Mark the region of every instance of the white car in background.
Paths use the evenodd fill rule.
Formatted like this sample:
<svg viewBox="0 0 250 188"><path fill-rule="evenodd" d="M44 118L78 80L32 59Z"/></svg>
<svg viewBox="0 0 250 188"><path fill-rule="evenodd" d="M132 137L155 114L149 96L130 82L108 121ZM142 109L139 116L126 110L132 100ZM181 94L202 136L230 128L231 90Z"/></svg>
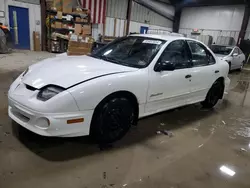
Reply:
<svg viewBox="0 0 250 188"><path fill-rule="evenodd" d="M131 126L136 123L139 118L185 105L201 102L204 107L211 108L221 99L228 88L230 81L228 77L229 67L227 63L217 58L210 49L199 41L182 37L151 35L132 35L118 39L99 50L90 56L69 56L63 55L45 60L31 66L14 81L8 92L9 105L8 112L10 117L22 126L37 134L46 136L69 137L91 135L100 142L112 142L124 136Z"/></svg>
<svg viewBox="0 0 250 188"><path fill-rule="evenodd" d="M246 59L244 54L239 47L235 46L229 46L217 45L213 45L212 44L211 49L215 54L218 58L220 58L225 61L228 62L230 69L231 70L229 71L239 69L237 70L242 70L243 67Z"/></svg>

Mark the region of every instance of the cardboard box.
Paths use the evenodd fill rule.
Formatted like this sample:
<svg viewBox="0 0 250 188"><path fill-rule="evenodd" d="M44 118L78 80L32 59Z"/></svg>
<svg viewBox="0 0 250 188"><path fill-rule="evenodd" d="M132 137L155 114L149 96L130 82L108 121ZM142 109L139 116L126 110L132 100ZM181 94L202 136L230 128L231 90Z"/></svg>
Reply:
<svg viewBox="0 0 250 188"><path fill-rule="evenodd" d="M62 11L62 0L54 0L53 3L53 7L55 7L57 11Z"/></svg>
<svg viewBox="0 0 250 188"><path fill-rule="evenodd" d="M83 49L68 49L67 54L68 55L87 55L91 53L91 50L90 49L86 49L82 48Z"/></svg>
<svg viewBox="0 0 250 188"><path fill-rule="evenodd" d="M68 29L68 25L66 24L62 24L62 28Z"/></svg>
<svg viewBox="0 0 250 188"><path fill-rule="evenodd" d="M63 0L63 6L62 4L63 8L63 12L66 13L72 13L73 1L71 0Z"/></svg>
<svg viewBox="0 0 250 188"><path fill-rule="evenodd" d="M69 47L76 47L76 48L78 47L82 48L86 48L91 49L93 44L94 43L89 43L77 41L69 41L68 46Z"/></svg>
<svg viewBox="0 0 250 188"><path fill-rule="evenodd" d="M55 23L55 28L62 28L62 23L57 21Z"/></svg>
<svg viewBox="0 0 250 188"><path fill-rule="evenodd" d="M76 17L75 21L78 22L87 23L88 21L88 19L77 17Z"/></svg>
<svg viewBox="0 0 250 188"><path fill-rule="evenodd" d="M82 19L80 17L76 17L75 21L77 22L81 22Z"/></svg>
<svg viewBox="0 0 250 188"><path fill-rule="evenodd" d="M75 32L74 33L78 35L81 33L82 33L82 28L81 24L75 24Z"/></svg>
<svg viewBox="0 0 250 188"><path fill-rule="evenodd" d="M84 36L88 35L91 35L91 25L84 25L82 28L82 35Z"/></svg>
<svg viewBox="0 0 250 188"><path fill-rule="evenodd" d="M53 0L46 0L46 6L47 10L51 10L53 6L53 2L54 4Z"/></svg>
<svg viewBox="0 0 250 188"><path fill-rule="evenodd" d="M57 19L62 19L63 14L61 13L63 12L59 11L57 13Z"/></svg>
<svg viewBox="0 0 250 188"><path fill-rule="evenodd" d="M79 42L77 41L69 41L68 46L69 47L78 47L79 46Z"/></svg>
<svg viewBox="0 0 250 188"><path fill-rule="evenodd" d="M38 32L33 31L33 37L34 51L41 51L40 38L40 33Z"/></svg>

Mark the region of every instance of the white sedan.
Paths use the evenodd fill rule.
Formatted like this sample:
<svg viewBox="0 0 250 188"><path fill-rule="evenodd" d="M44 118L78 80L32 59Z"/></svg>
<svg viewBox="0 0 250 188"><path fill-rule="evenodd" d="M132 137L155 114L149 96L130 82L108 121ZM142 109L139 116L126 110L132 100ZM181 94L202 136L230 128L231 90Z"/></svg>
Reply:
<svg viewBox="0 0 250 188"><path fill-rule="evenodd" d="M228 62L230 68L230 72L232 70L241 70L243 67L246 59L244 54L239 47L235 46L230 46L216 45L212 45L211 48L212 50L218 58L220 58L225 61Z"/></svg>
<svg viewBox="0 0 250 188"><path fill-rule="evenodd" d="M228 87L230 82L228 77L229 67L227 63L217 58L209 48L200 42L195 40L181 37L150 35L132 35L118 39L90 56L74 56L60 55L54 58L47 59L31 66L13 82L8 93L9 104L8 113L12 119L22 126L37 134L46 136L69 137L91 135L100 142L112 142L124 136L131 126L136 123L139 118L182 106L199 102L205 107L211 108L222 98Z"/></svg>

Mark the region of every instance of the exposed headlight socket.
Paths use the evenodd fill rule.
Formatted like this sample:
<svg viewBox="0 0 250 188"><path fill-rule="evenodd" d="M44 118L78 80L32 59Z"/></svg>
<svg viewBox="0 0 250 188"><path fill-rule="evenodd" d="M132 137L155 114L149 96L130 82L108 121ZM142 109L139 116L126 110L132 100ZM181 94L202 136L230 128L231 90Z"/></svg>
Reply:
<svg viewBox="0 0 250 188"><path fill-rule="evenodd" d="M47 86L46 86L40 90L37 96L37 100L38 99L42 101L46 101L53 97L59 93L65 90L65 89L59 86L49 85Z"/></svg>

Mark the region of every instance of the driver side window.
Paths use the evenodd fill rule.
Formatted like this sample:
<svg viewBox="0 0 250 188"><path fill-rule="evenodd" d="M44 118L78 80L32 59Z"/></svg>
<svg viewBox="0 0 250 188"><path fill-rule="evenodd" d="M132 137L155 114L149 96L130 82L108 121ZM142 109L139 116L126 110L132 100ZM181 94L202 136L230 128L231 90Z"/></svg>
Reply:
<svg viewBox="0 0 250 188"><path fill-rule="evenodd" d="M182 40L178 40L170 43L166 48L162 54L159 60L162 62L171 63L174 65L175 69L183 69L188 67L189 65L188 66L189 59L188 52L186 47L186 43Z"/></svg>

